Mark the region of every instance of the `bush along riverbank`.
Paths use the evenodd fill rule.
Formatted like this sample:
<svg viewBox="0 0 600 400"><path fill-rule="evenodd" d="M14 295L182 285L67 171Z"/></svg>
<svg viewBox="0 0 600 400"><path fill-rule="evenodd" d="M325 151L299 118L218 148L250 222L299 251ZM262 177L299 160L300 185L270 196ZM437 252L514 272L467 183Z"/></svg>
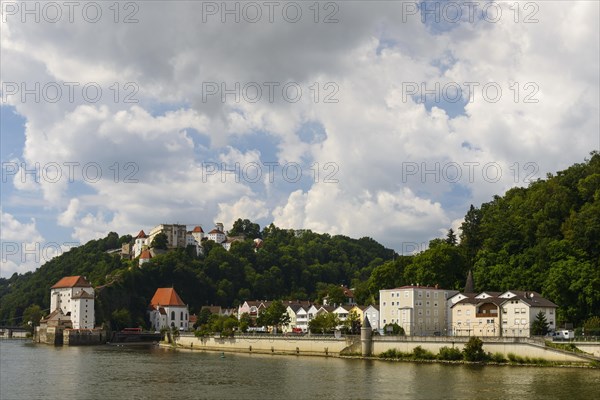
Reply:
<svg viewBox="0 0 600 400"><path fill-rule="evenodd" d="M415 347L412 352L403 352L396 349L391 349L379 354L377 357L368 357L374 359L400 361L436 362L463 364L510 365L537 366L571 366L596 368L600 368L600 362L593 361L588 364L562 362L546 360L542 358L524 357L509 352L506 357L503 353L493 353L483 351L483 344L482 340L476 337L472 337L465 345L463 350L453 347L442 347L437 354L422 348L421 346Z"/></svg>

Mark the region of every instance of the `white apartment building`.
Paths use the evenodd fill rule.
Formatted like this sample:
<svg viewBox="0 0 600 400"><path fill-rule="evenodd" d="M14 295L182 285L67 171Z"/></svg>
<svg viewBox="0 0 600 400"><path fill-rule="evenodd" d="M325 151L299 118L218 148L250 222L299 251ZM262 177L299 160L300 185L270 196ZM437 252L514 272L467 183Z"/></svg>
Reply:
<svg viewBox="0 0 600 400"><path fill-rule="evenodd" d="M379 319L381 328L388 324L399 324L404 330L406 335L416 336L435 335L446 335L448 315L447 299L455 295L459 291L442 289L437 287L419 286L411 285L393 289L380 290Z"/></svg>
<svg viewBox="0 0 600 400"><path fill-rule="evenodd" d="M518 291L510 290L501 294L499 298L504 300L501 305L501 314L502 336L511 337L529 337L531 325L540 311L545 314L548 323L548 327L552 332L556 327L556 310L558 306L550 301L542 297L539 293L532 291Z"/></svg>

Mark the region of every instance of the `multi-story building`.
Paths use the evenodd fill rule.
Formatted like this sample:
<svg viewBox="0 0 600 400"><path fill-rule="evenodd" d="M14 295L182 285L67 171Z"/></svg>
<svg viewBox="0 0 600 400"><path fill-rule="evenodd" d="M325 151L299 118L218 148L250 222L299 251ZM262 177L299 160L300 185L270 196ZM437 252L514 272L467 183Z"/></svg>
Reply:
<svg viewBox="0 0 600 400"><path fill-rule="evenodd" d="M187 232L186 237L186 246L194 246L196 251L196 255L199 255L203 253L202 242L204 238L204 232L201 226L195 226L193 230Z"/></svg>
<svg viewBox="0 0 600 400"><path fill-rule="evenodd" d="M150 242L148 241L148 237L143 230L140 230L134 241L133 248L133 258L135 258L139 256L143 250L147 248L149 246Z"/></svg>
<svg viewBox="0 0 600 400"><path fill-rule="evenodd" d="M455 336L494 336L517 337L529 337L531 333L531 326L538 313L542 312L545 316L550 330L555 330L556 311L557 305L544 298L536 292L530 291L508 291L503 293L497 292L485 292L478 294L459 294L450 299L455 302L451 305L452 317L448 330Z"/></svg>
<svg viewBox="0 0 600 400"><path fill-rule="evenodd" d="M361 324L364 319L365 315L367 318L371 326L374 331L379 331L380 327L379 323L380 321L379 314L380 316L378 307L373 305L370 305L363 309L363 312L361 316Z"/></svg>
<svg viewBox="0 0 600 400"><path fill-rule="evenodd" d="M222 223L216 223L214 229L210 231L207 235L208 239L220 244L226 241L226 236L224 232L224 227Z"/></svg>
<svg viewBox="0 0 600 400"><path fill-rule="evenodd" d="M150 246L156 235L160 233L164 233L167 238L167 245L169 249L178 248L185 248L187 244L187 230L186 225L174 224L160 224L152 229L149 234L147 240L147 242Z"/></svg>
<svg viewBox="0 0 600 400"><path fill-rule="evenodd" d="M417 285L418 286L404 286L399 288L380 290L379 317L380 321L379 325L383 328L388 324L397 324L403 328L406 335L420 336L425 335L447 335L447 299L457 293L457 291Z"/></svg>
<svg viewBox="0 0 600 400"><path fill-rule="evenodd" d="M187 330L189 327L189 311L188 307L181 299L174 288L158 288L150 302L149 309L149 317L152 328L158 331L164 328L171 328L175 327L180 330Z"/></svg>
<svg viewBox="0 0 600 400"><path fill-rule="evenodd" d="M478 294L462 294L454 296L449 300L451 311L451 317L448 332L455 336L501 336L502 334L500 327L500 307L504 300L499 298L500 293L494 292L485 292ZM458 301L452 302L457 299Z"/></svg>
<svg viewBox="0 0 600 400"><path fill-rule="evenodd" d="M94 290L91 284L83 276L69 276L63 278L51 287L50 302L50 310L53 312L58 310L68 318L70 319L72 328L77 329L93 329L95 324L94 299Z"/></svg>
<svg viewBox="0 0 600 400"><path fill-rule="evenodd" d="M553 331L556 327L556 310L558 306L552 302L542 297L539 293L532 291L520 291L510 290L501 294L499 298L503 300L501 304L501 314L502 336L513 337L531 336L530 328L538 313L541 312L545 315L549 330Z"/></svg>

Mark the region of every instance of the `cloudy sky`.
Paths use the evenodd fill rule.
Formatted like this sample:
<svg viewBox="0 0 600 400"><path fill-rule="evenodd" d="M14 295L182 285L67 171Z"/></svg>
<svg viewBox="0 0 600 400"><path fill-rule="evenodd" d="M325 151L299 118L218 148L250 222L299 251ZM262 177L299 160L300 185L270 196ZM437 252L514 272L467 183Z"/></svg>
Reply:
<svg viewBox="0 0 600 400"><path fill-rule="evenodd" d="M110 233L132 234L160 223L200 224L210 230L217 220L228 227L239 217L265 224L359 237L369 236L401 253L417 249L459 224L470 204L478 205L507 190L584 160L590 151L600 149L599 104L599 3L595 1L461 2L341 1L251 2L149 1L96 2L2 2L0 41L2 195L1 200L2 277L31 270L64 249Z"/></svg>

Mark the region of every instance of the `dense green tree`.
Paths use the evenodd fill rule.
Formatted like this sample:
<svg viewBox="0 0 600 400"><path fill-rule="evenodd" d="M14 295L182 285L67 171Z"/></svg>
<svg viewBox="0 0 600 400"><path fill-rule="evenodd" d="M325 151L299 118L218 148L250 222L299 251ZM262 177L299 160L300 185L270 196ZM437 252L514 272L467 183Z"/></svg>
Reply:
<svg viewBox="0 0 600 400"><path fill-rule="evenodd" d="M261 236L260 226L247 219L241 220L243 219L239 218L233 224L232 229L228 231L228 236L236 236L243 235L250 239L260 238Z"/></svg>
<svg viewBox="0 0 600 400"><path fill-rule="evenodd" d="M483 342L480 338L476 337L470 337L468 341L465 345L463 351L464 359L468 361L486 361L487 355L483 349Z"/></svg>
<svg viewBox="0 0 600 400"><path fill-rule="evenodd" d="M339 318L335 314L331 313L320 313L310 321L308 326L311 333L319 333L321 334L330 333L337 328L340 324Z"/></svg>
<svg viewBox="0 0 600 400"><path fill-rule="evenodd" d="M549 325L544 312L540 311L536 316L531 326L531 335L541 336L546 335L549 331Z"/></svg>
<svg viewBox="0 0 600 400"><path fill-rule="evenodd" d="M201 326L202 325L207 324L212 314L210 310L207 308L203 308L200 312L197 319L196 325L195 327Z"/></svg>
<svg viewBox="0 0 600 400"><path fill-rule="evenodd" d="M154 236L154 237L150 245L152 248L162 250L166 250L168 247L168 238L166 234L162 232Z"/></svg>
<svg viewBox="0 0 600 400"><path fill-rule="evenodd" d="M598 316L594 316L584 321L583 326L584 330L582 331L584 332L586 336L600 336L600 317Z"/></svg>
<svg viewBox="0 0 600 400"><path fill-rule="evenodd" d="M36 326L39 326L40 321L43 316L42 310L40 306L36 304L32 304L24 310L22 320L22 326L27 327L33 333Z"/></svg>
<svg viewBox="0 0 600 400"><path fill-rule="evenodd" d="M260 313L257 322L257 326L270 326L274 327L277 332L281 326L289 323L290 319L286 306L280 301L273 301L264 311Z"/></svg>
<svg viewBox="0 0 600 400"><path fill-rule="evenodd" d="M360 333L362 322L357 312L353 310L351 310L343 324L346 330L351 334L356 334Z"/></svg>
<svg viewBox="0 0 600 400"><path fill-rule="evenodd" d="M327 299L328 304L333 305L340 305L345 304L346 297L345 296L343 287L339 285L329 285L326 290L326 294L324 298L328 298Z"/></svg>
<svg viewBox="0 0 600 400"><path fill-rule="evenodd" d="M382 328L384 329L384 333L390 335L403 336L405 335L405 331L403 327L396 323L389 323L391 324L387 324Z"/></svg>
<svg viewBox="0 0 600 400"><path fill-rule="evenodd" d="M243 333L247 332L249 327L253 326L253 322L249 314L247 313L243 313L240 317L239 323L239 327L240 331L245 332Z"/></svg>
<svg viewBox="0 0 600 400"><path fill-rule="evenodd" d="M464 221L461 225L460 243L465 255L468 266L472 266L477 253L481 248L482 244L481 225L481 210L476 208L471 204L469 209L465 216Z"/></svg>
<svg viewBox="0 0 600 400"><path fill-rule="evenodd" d="M118 331L131 326L131 315L128 309L122 309L113 311L111 315L111 321L110 319L112 329Z"/></svg>
<svg viewBox="0 0 600 400"><path fill-rule="evenodd" d="M446 243L453 246L457 245L457 238L455 233L453 229L451 228L450 228L446 236Z"/></svg>

